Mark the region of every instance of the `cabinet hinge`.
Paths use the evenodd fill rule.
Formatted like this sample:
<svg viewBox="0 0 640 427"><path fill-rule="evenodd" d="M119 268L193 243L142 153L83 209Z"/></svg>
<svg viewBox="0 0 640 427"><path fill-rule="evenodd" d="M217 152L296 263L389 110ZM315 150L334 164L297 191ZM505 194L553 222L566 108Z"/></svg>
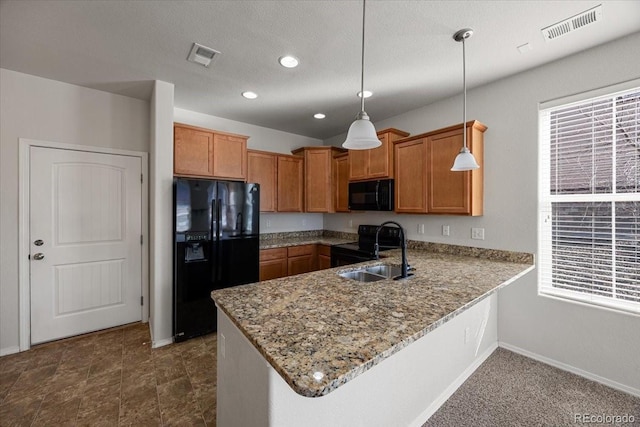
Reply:
<svg viewBox="0 0 640 427"><path fill-rule="evenodd" d="M140 305L143 306L143 298L145 297L141 296L140 301Z"/></svg>
<svg viewBox="0 0 640 427"><path fill-rule="evenodd" d="M140 244L143 245L143 236L141 233L140 238Z"/></svg>
<svg viewBox="0 0 640 427"><path fill-rule="evenodd" d="M140 179L141 181L139 182L143 183L144 182L143 179L143 174L140 175Z"/></svg>

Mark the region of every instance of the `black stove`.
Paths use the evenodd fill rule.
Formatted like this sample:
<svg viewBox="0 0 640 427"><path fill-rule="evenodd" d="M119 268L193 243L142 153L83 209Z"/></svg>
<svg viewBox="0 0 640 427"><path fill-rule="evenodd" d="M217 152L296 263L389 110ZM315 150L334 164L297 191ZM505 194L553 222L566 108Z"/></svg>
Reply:
<svg viewBox="0 0 640 427"><path fill-rule="evenodd" d="M360 225L358 228L358 241L344 244L331 246L331 266L334 267L362 262L370 260L376 259L374 246L375 242L376 232L379 226L375 225ZM400 235L400 228L383 226L378 237L379 251L400 247L402 243Z"/></svg>

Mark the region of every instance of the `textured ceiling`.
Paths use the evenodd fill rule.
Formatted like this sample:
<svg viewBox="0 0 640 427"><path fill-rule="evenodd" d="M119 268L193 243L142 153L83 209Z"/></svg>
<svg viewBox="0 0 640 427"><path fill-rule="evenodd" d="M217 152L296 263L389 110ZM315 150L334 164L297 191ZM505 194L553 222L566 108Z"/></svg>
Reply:
<svg viewBox="0 0 640 427"><path fill-rule="evenodd" d="M0 4L0 67L51 79L149 100L153 79L174 83L176 107L322 139L345 132L359 110L360 62L362 3L358 1L79 1L2 0ZM367 1L365 88L375 93L366 102L366 109L374 123L461 92L462 80L462 46L451 39L454 32L465 27L474 28L475 34L467 43L467 81L470 88L561 58L640 30L640 1ZM604 20L547 43L539 30L602 3ZM208 69L185 60L194 41L222 52ZM276 60L285 53L300 57L300 67L285 70ZM257 100L246 100L239 95L247 89L260 94ZM529 42L532 50L521 54L516 47ZM312 119L315 112L326 113L326 120Z"/></svg>

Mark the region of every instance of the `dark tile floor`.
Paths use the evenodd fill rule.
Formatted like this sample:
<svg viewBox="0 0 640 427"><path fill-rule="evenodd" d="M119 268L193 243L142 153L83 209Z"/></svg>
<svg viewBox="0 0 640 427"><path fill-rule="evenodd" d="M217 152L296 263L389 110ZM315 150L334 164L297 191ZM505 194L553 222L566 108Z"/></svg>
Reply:
<svg viewBox="0 0 640 427"><path fill-rule="evenodd" d="M216 412L216 335L214 334L151 350L148 324L135 324L124 327L34 347L28 351L0 358L0 426L149 426L172 425L215 426Z"/></svg>

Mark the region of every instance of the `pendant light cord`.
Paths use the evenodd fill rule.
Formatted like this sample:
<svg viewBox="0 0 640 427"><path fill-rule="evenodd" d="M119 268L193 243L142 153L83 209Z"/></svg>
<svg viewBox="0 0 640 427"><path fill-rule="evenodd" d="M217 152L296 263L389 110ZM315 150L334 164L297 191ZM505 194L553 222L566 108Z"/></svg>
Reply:
<svg viewBox="0 0 640 427"><path fill-rule="evenodd" d="M463 36L462 40L463 52L463 144L464 148L467 148L467 140L466 119L466 61L465 46L465 42L466 36Z"/></svg>
<svg viewBox="0 0 640 427"><path fill-rule="evenodd" d="M363 6L362 29L362 38L361 61L361 89L360 93L361 99L361 112L364 112L364 71L365 49L365 18L366 4L366 0L363 0Z"/></svg>

